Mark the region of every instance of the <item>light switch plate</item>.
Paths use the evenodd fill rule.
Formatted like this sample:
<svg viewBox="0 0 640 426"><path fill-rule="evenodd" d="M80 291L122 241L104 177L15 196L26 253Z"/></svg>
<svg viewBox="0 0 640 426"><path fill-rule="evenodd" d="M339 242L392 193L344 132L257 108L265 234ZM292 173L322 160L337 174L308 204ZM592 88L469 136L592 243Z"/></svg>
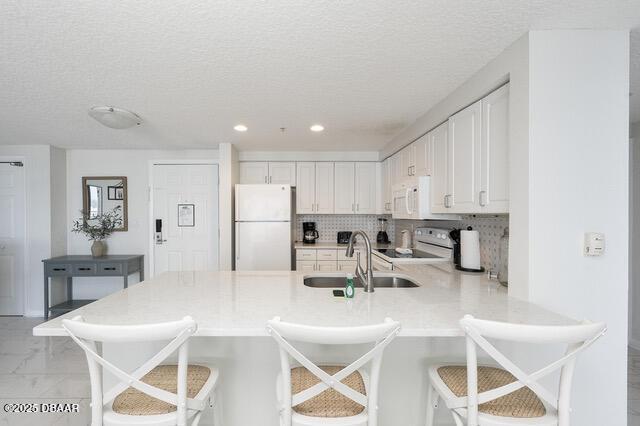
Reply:
<svg viewBox="0 0 640 426"><path fill-rule="evenodd" d="M584 239L584 256L599 256L604 254L605 248L605 237L603 233L587 232Z"/></svg>

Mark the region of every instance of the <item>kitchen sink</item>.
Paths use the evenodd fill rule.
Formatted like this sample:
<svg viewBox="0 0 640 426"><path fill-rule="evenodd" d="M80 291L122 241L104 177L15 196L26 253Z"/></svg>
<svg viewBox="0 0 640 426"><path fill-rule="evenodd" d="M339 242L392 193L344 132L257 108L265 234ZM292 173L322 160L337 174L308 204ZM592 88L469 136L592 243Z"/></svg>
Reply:
<svg viewBox="0 0 640 426"><path fill-rule="evenodd" d="M345 288L346 276L343 274L339 275L335 274L318 274L316 275L309 275L304 277L304 285L309 287L318 288ZM408 277L400 274L390 274L388 273L376 275L374 271L374 288L410 288L419 287L419 285ZM363 286L359 279L354 277L354 283L356 287L362 288Z"/></svg>

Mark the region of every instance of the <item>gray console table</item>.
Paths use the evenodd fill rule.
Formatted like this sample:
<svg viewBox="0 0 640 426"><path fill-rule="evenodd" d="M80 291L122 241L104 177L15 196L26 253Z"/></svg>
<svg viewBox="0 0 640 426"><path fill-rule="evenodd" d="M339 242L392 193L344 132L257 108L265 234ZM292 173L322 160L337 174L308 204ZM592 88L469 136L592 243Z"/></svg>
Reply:
<svg viewBox="0 0 640 426"><path fill-rule="evenodd" d="M128 288L128 275L139 271L140 281L144 281L144 255L109 255L96 258L88 255L70 255L68 256L61 256L43 260L44 266L44 318L49 319L49 313L55 316L71 311L94 301L95 300L73 300L73 277L94 277L117 276L123 277L124 288ZM67 301L49 307L50 277L66 277L67 295Z"/></svg>

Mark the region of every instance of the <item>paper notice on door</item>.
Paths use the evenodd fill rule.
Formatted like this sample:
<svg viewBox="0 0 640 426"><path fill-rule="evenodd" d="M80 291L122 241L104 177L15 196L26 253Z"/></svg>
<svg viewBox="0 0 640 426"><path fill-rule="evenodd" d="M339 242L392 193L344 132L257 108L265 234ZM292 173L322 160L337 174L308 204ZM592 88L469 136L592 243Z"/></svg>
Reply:
<svg viewBox="0 0 640 426"><path fill-rule="evenodd" d="M178 227L195 227L195 204L178 204Z"/></svg>

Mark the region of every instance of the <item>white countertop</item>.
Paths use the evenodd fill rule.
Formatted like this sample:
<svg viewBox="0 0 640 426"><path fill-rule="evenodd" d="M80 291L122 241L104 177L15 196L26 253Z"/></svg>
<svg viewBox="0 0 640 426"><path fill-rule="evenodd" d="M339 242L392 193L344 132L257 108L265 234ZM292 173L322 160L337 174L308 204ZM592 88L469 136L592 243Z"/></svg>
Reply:
<svg viewBox="0 0 640 426"><path fill-rule="evenodd" d="M484 275L445 272L433 266L421 265L404 269L422 285L416 288L377 288L373 294L368 294L357 288L354 300L333 297L331 289L306 287L303 283L304 273L294 272L169 272L117 292L75 311L53 319L34 328L32 333L37 336L65 336L60 319L81 315L89 322L108 324L138 324L177 320L189 314L198 322L198 336L266 336L265 323L276 315L287 321L326 326L352 326L379 323L387 316L402 323L402 336L458 336L463 334L458 325L459 318L468 313L479 318L530 324L567 324L573 321L532 304L508 297L504 288L494 282L489 282Z"/></svg>
<svg viewBox="0 0 640 426"><path fill-rule="evenodd" d="M348 244L339 244L336 242L317 242L313 244L306 244L302 242L298 241L294 243L294 249L339 249L346 250ZM390 248L391 244L379 244L372 241L371 245L373 249L384 248ZM359 242L354 246L357 248L364 248L364 244Z"/></svg>

